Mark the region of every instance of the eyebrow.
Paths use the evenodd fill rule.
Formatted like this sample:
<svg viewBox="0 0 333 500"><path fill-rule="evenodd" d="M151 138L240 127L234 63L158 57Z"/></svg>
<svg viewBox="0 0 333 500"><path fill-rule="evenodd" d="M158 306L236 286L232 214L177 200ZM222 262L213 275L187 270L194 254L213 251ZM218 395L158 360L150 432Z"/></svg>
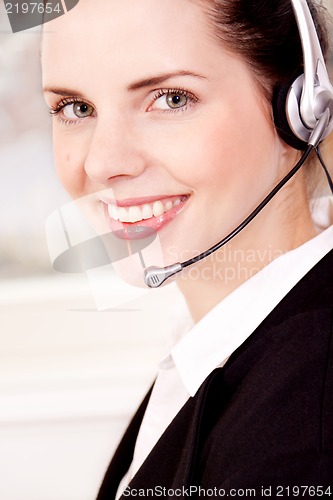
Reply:
<svg viewBox="0 0 333 500"><path fill-rule="evenodd" d="M148 87L160 84L172 78L180 76L189 76L201 79L208 79L202 75L189 71L183 70L180 71L166 73L153 77L149 77L145 79L139 81L132 84L127 87L127 90L132 91L147 87Z"/></svg>
<svg viewBox="0 0 333 500"><path fill-rule="evenodd" d="M84 95L77 91L72 90L63 88L57 88L45 87L43 90L44 93L49 92L47 93L52 93L57 95L69 97L73 97L84 98Z"/></svg>
<svg viewBox="0 0 333 500"><path fill-rule="evenodd" d="M207 77L190 71L182 70L180 71L165 73L153 77L149 77L130 84L127 88L128 91L133 91L152 86L158 85L172 78L177 77L184 76L188 76L207 80ZM64 88L57 88L45 87L42 91L51 93L62 96L71 97L84 98L84 95L80 92Z"/></svg>

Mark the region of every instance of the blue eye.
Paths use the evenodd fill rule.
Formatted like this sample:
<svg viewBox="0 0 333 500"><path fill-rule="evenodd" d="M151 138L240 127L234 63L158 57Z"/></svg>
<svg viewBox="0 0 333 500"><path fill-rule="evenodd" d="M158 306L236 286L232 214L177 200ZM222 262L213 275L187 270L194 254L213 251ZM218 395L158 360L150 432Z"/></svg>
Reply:
<svg viewBox="0 0 333 500"><path fill-rule="evenodd" d="M94 111L94 108L90 105L84 102L76 102L74 103L69 103L62 108L63 112L63 114L66 118L74 120L78 118L80 118L81 119L92 115Z"/></svg>
<svg viewBox="0 0 333 500"><path fill-rule="evenodd" d="M77 102L70 105L65 106L63 111L65 116L68 118L72 118L75 119L75 117L80 118L84 118L92 115L94 111L93 107L86 103L82 102Z"/></svg>
<svg viewBox="0 0 333 500"><path fill-rule="evenodd" d="M74 100L71 98L61 100L51 111L50 111L52 115L57 115L61 113L63 117L69 121L69 122L74 121L78 119L82 119L93 115L95 111L93 106L83 101Z"/></svg>
<svg viewBox="0 0 333 500"><path fill-rule="evenodd" d="M189 105L195 103L198 99L194 95L187 91L182 89L162 89L154 96L152 105L149 107L149 111L153 110L170 111L174 111L183 110L187 109Z"/></svg>
<svg viewBox="0 0 333 500"><path fill-rule="evenodd" d="M179 93L172 93L165 96L166 105L165 108L166 110L166 106L167 106L172 109L177 109L186 106L188 100L187 96Z"/></svg>

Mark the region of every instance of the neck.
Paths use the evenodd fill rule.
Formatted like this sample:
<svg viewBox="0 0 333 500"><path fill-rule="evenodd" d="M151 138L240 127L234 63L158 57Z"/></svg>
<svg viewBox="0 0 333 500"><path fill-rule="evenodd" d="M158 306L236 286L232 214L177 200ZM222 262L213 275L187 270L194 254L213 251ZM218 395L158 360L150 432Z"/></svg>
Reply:
<svg viewBox="0 0 333 500"><path fill-rule="evenodd" d="M250 278L279 256L301 245L316 235L309 208L304 184L297 177L291 184L278 195L244 230L227 245L204 260L189 268L179 276L177 283L185 298L194 322L197 322L228 295ZM298 194L294 195L296 185Z"/></svg>

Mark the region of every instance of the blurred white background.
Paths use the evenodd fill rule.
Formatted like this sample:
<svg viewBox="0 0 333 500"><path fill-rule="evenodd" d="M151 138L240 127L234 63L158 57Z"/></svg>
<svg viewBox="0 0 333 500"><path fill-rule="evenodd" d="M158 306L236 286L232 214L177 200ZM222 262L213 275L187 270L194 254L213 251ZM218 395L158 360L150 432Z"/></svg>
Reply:
<svg viewBox="0 0 333 500"><path fill-rule="evenodd" d="M45 219L53 211L69 200L56 179L52 160L51 121L42 97L39 61L39 30L30 30L12 35L2 1L0 3L0 194L1 204L0 227L0 500L93 500L112 452L130 416L154 377L156 364L163 351L176 303L183 307L173 285L147 295L140 294L113 310L98 311L86 275L59 275L51 269L44 232ZM115 298L119 295L118 282L110 280L106 293ZM333 11L332 0L328 7Z"/></svg>

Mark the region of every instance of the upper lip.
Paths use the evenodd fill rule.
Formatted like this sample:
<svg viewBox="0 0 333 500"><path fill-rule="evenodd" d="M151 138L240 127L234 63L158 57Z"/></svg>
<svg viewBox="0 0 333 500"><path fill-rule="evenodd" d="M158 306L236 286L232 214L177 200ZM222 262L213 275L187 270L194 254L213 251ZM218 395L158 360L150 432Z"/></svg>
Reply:
<svg viewBox="0 0 333 500"><path fill-rule="evenodd" d="M119 207L123 207L138 206L146 204L153 203L156 201L161 201L167 199L176 198L184 196L188 197L188 194L170 194L168 195L151 196L145 197L133 198L129 198L121 200L116 199L105 196L101 196L100 199L103 202L110 205L114 205Z"/></svg>

